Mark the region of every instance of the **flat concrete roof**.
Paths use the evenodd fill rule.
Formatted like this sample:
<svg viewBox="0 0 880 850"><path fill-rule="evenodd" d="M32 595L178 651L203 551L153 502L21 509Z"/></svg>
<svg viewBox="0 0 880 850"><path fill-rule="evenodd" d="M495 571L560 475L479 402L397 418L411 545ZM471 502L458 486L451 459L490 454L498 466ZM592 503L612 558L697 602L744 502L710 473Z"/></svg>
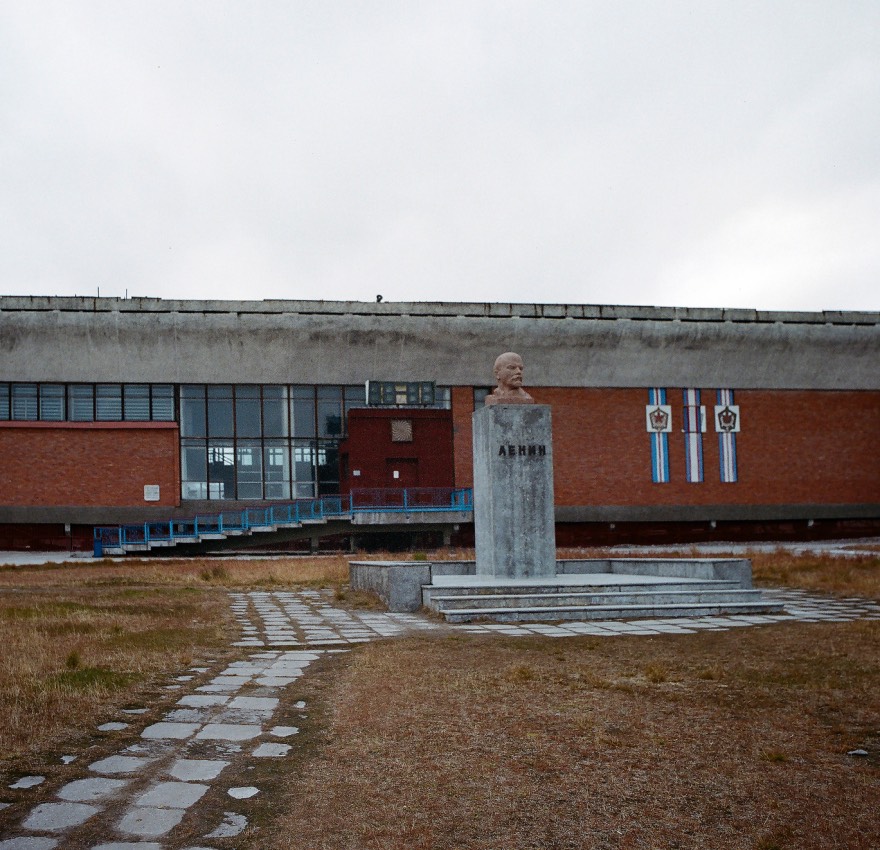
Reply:
<svg viewBox="0 0 880 850"><path fill-rule="evenodd" d="M594 320L677 321L754 323L880 325L880 312L858 311L764 311L742 308L701 308L653 306L503 303L487 302L384 302L296 300L185 300L150 298L103 298L79 296L0 296L0 311L106 312L271 314L288 313L303 315L415 316L498 318L590 319Z"/></svg>
<svg viewBox="0 0 880 850"><path fill-rule="evenodd" d="M440 385L491 386L492 365L497 354L513 349L524 357L527 387L727 387L735 389L880 389L880 312L764 312L755 310L575 305L412 302L226 301L0 296L0 381L309 384L359 384L367 380L436 381Z"/></svg>

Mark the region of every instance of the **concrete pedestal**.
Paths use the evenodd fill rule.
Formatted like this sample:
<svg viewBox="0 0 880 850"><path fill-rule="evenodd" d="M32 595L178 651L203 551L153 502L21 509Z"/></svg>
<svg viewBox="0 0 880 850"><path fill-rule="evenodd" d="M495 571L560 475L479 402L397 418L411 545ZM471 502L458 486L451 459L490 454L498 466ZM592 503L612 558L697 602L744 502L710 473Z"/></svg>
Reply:
<svg viewBox="0 0 880 850"><path fill-rule="evenodd" d="M483 407L473 413L474 505L477 575L502 578L550 577L556 575L551 415L548 405L498 405Z"/></svg>

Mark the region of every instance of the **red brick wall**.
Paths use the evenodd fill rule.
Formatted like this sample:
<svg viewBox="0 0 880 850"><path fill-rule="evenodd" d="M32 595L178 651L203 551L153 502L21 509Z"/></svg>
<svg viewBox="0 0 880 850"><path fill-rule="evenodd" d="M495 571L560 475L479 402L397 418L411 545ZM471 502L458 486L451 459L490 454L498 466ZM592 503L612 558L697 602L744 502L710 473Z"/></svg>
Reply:
<svg viewBox="0 0 880 850"><path fill-rule="evenodd" d="M180 487L179 435L176 423L59 423L1 422L0 427L0 504L22 506L174 506L179 504ZM159 484L161 500L157 502L144 502L144 485Z"/></svg>
<svg viewBox="0 0 880 850"><path fill-rule="evenodd" d="M473 445L472 418L473 408L473 387L451 387L451 405L453 421L454 462L455 470L455 486L460 488L473 487L472 449Z"/></svg>
<svg viewBox="0 0 880 850"><path fill-rule="evenodd" d="M673 406L673 432L669 434L670 483L652 483L650 441L644 424L648 389L576 388L528 388L537 402L552 406L554 442L555 502L562 506L591 505L848 504L880 503L880 392L735 390L735 401L740 407L742 431L737 436L738 482L720 482L718 436L714 429L715 388L702 389L702 403L706 406L707 430L703 435L704 482L691 484L685 480L685 468L681 389L668 388L666 401ZM453 389L457 486L471 486L470 388Z"/></svg>

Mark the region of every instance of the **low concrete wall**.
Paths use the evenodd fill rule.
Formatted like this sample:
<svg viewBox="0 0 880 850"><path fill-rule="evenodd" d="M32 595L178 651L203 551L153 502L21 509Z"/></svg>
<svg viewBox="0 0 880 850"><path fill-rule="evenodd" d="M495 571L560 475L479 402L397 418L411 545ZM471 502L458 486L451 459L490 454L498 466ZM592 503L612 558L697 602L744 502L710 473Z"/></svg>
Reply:
<svg viewBox="0 0 880 850"><path fill-rule="evenodd" d="M460 576L476 574L476 561L445 561L437 562L415 561L374 561L370 562L349 562L351 589L376 593L392 612L413 612L422 608L422 586L431 584L434 576ZM752 587L751 562L747 559L704 558L660 559L641 558L625 559L608 559L557 560L557 574L589 574L602 573L673 577L731 581L736 582L739 588L748 589Z"/></svg>
<svg viewBox="0 0 880 850"><path fill-rule="evenodd" d="M349 562L350 584L352 589L376 593L392 612L408 612L417 611L422 605L422 585L431 583L431 564L427 562L392 562L377 561L373 562Z"/></svg>
<svg viewBox="0 0 880 850"><path fill-rule="evenodd" d="M662 559L641 558L623 559L609 559L557 560L557 573L566 574L591 573L603 573L693 578L711 580L736 581L740 588L747 589L752 588L752 573L750 559L703 558L679 559L668 558Z"/></svg>

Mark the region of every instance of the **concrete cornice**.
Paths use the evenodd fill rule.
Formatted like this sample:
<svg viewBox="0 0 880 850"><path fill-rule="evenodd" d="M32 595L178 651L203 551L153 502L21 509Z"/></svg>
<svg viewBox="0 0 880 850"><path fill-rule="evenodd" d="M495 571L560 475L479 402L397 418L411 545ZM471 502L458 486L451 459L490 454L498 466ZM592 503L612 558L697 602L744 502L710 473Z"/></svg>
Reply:
<svg viewBox="0 0 880 850"><path fill-rule="evenodd" d="M880 325L880 312L860 311L763 311L739 308L706 308L606 305L500 303L484 302L380 302L283 300L245 301L221 300L170 300L154 298L115 298L32 296L0 296L0 312L133 313L228 314L266 314L382 316L501 318L615 320L663 322L705 322L859 325Z"/></svg>

